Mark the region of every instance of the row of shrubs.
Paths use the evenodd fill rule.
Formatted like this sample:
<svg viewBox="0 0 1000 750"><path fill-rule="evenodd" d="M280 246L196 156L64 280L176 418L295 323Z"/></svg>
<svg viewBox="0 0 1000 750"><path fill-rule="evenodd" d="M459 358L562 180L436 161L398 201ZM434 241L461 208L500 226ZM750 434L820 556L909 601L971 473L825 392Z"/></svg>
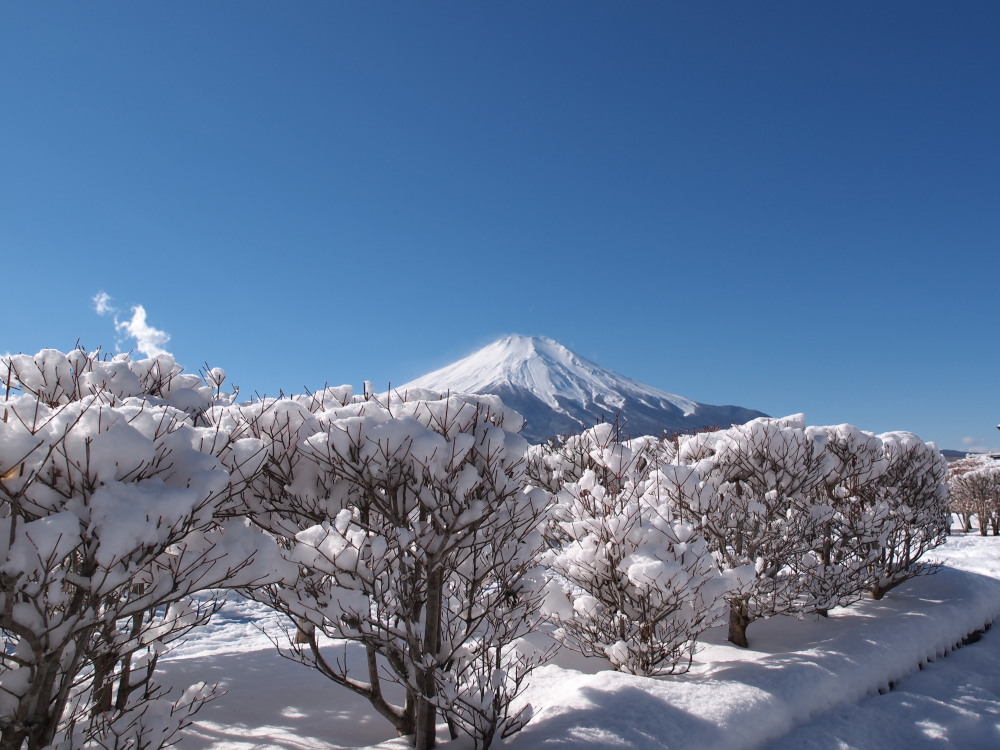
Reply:
<svg viewBox="0 0 1000 750"><path fill-rule="evenodd" d="M168 355L145 360L48 350L0 358L0 377L7 390L0 415L0 553L0 620L7 643L0 665L0 743L8 747L167 746L213 692L201 684L174 698L156 689L156 657L171 642L207 622L212 608L195 606L191 593L232 588L287 615L283 652L363 697L417 747L433 747L438 717L483 748L528 722L531 709L517 700L531 671L552 655L531 638L548 619L559 642L635 674L662 675L687 670L698 634L728 616L730 640L746 646L749 623L777 613L825 612L869 593L877 597L921 571L920 556L943 539L947 519L946 465L937 450L908 433L868 434L850 426L806 427L802 418L768 419L692 436L623 438L612 424L536 447L518 435L523 420L494 397L419 392L356 395L347 387L238 404L220 369L188 376ZM344 658L343 642L358 643L362 659ZM386 683L402 688L403 701L389 700Z"/></svg>
<svg viewBox="0 0 1000 750"><path fill-rule="evenodd" d="M876 598L921 570L919 557L942 541L948 527L946 462L936 449L910 433L894 432L876 436L847 425L807 428L801 415L782 419L758 419L728 429L685 436L620 440L611 424L600 425L577 436L530 449L528 473L532 481L550 490L555 498L545 563L566 582L566 606L555 610L564 640L581 651L608 657L618 669L643 674L673 673L687 668L696 636L728 612L729 640L747 646L746 629L753 620L778 614L825 613L869 594Z"/></svg>

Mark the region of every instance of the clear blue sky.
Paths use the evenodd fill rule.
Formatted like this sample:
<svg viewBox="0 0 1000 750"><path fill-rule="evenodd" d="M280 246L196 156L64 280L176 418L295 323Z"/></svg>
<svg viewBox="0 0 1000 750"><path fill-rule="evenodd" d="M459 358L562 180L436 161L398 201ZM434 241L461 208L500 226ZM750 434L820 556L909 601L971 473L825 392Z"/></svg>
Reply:
<svg viewBox="0 0 1000 750"><path fill-rule="evenodd" d="M1000 4L993 2L546 2L49 2L0 4L0 242L5 258L0 353L117 345L112 317L96 314L92 298L103 290L125 320L139 304L185 367L223 366L245 392L296 392L328 383L403 383L509 333L546 335L629 377L701 402L739 404L777 415L804 411L810 424L850 422L869 430L909 429L945 448L1000 447L998 271L1000 243Z"/></svg>

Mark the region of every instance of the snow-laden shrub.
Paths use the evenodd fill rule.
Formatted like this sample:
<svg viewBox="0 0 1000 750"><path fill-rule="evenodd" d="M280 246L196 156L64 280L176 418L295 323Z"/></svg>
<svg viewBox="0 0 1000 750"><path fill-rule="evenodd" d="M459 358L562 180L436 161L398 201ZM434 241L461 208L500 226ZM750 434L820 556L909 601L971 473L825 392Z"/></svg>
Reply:
<svg viewBox="0 0 1000 750"><path fill-rule="evenodd" d="M899 584L927 570L919 560L925 553L944 542L949 525L947 471L947 461L933 443L926 443L910 432L892 432L879 435L888 464L883 476L865 492L865 501L876 515L884 520L877 527L876 541L878 552L872 571L871 595L877 599Z"/></svg>
<svg viewBox="0 0 1000 750"><path fill-rule="evenodd" d="M812 552L803 558L799 567L803 577L803 609L816 611L825 615L834 606L846 606L864 596L874 585L873 573L878 563L880 530L889 520L884 508L874 506L866 501L889 466L881 440L872 433L864 432L851 425L843 424L834 426L810 427L806 430L812 438L824 446L833 461L822 483L814 490L812 512L817 524L813 527Z"/></svg>
<svg viewBox="0 0 1000 750"><path fill-rule="evenodd" d="M33 357L18 355L0 360L8 390L0 408L0 622L5 642L0 664L0 745L39 749L55 742L76 747L111 733L131 736L144 747L155 747L181 725L204 697L176 703L174 730L156 736L142 735L143 719L159 710L145 704L159 695L152 680L157 655L164 646L210 614L183 601L188 594L209 587L273 581L280 561L275 546L257 532L240 521L220 523L215 515L264 460L260 442L233 440L220 430L194 426L191 413L164 402L181 395L154 372L170 370L170 383L185 383L165 360L130 362L121 358L103 362L82 352L62 353L46 350Z"/></svg>
<svg viewBox="0 0 1000 750"><path fill-rule="evenodd" d="M992 524L994 535L1000 534L1000 462L988 456L978 455L958 460L949 466L948 477L950 496L950 510L960 516L965 532L970 531L972 527L971 518L976 515L980 535L986 536Z"/></svg>
<svg viewBox="0 0 1000 750"><path fill-rule="evenodd" d="M579 480L590 464L590 452L593 448L592 432L588 431L582 433L550 440L545 443L529 446L525 456L526 465L525 472L532 485L542 487L553 493L557 493L567 484ZM607 425L608 431L612 429L612 425Z"/></svg>
<svg viewBox="0 0 1000 750"><path fill-rule="evenodd" d="M547 465L554 466L567 455L582 455L583 448L589 448L585 459L571 463L573 476L580 462L585 466L577 481L566 482L557 495L549 535L551 547L544 561L565 585L564 600L554 592L547 600L558 625L557 636L569 646L585 654L606 657L616 669L634 674L659 675L683 672L689 668L696 638L721 615L725 585L705 542L692 525L674 519L665 487L673 481L656 469L647 449L651 442L617 443L612 425L604 423L568 440L570 450L557 451Z"/></svg>
<svg viewBox="0 0 1000 750"><path fill-rule="evenodd" d="M696 492L674 492L675 514L698 523L722 569L732 571L736 584L730 595L730 641L746 646L746 626L756 618L782 613L820 612L855 601L866 591L877 598L901 582L926 570L918 560L929 549L941 543L946 526L945 462L935 447L908 433L887 433L878 437L848 425L806 428L801 415L779 419L759 419L725 430L679 438L674 465L696 468L701 477Z"/></svg>
<svg viewBox="0 0 1000 750"><path fill-rule="evenodd" d="M754 619L798 610L802 589L798 563L811 552L811 541L820 518L814 512L812 494L831 470L832 458L805 429L802 415L780 419L762 418L721 431L681 439L677 461L695 464L708 487L692 495L681 495L675 499L686 517L701 519L698 524L721 568L730 572L734 586L727 596L730 609L729 639L738 645L746 646L746 628Z"/></svg>
<svg viewBox="0 0 1000 750"><path fill-rule="evenodd" d="M125 750L171 747L180 741L182 730L190 725L201 708L220 694L217 687L201 682L188 687L176 698L172 698L156 687L130 692L126 702L114 711L94 714L86 724L71 726L46 750ZM82 710L76 708L73 712L83 715Z"/></svg>
<svg viewBox="0 0 1000 750"><path fill-rule="evenodd" d="M88 352L80 348L66 353L46 348L34 355L17 354L0 358L0 385L35 397L41 402L51 407L68 404L92 395L99 396L104 403L113 405L128 397L145 397L154 403L173 406L194 416L216 403L234 401L237 390L228 395L221 390L227 376L221 368L208 369L204 380L197 375L185 373L182 367L168 354L136 360L125 354L104 357L100 351Z"/></svg>
<svg viewBox="0 0 1000 750"><path fill-rule="evenodd" d="M250 593L291 617L295 631L291 656L363 696L403 734L414 735L417 747L433 746L435 717L441 713L455 732L462 730L483 746L522 727L530 712L510 713L510 703L520 691L524 677L543 657L522 647L521 638L535 627L541 590L534 573L541 544L540 526L550 496L542 490L524 488L523 457L527 444L516 432L522 420L493 397L445 397L420 392L418 401L343 394L331 400L277 401L221 414L223 420L242 416L245 428L270 446L269 466L248 491L247 503L256 522L277 536L300 571L298 580ZM324 637L361 643L370 657L358 675L345 660L332 657ZM386 680L401 685L406 698L402 705L393 704L382 689Z"/></svg>

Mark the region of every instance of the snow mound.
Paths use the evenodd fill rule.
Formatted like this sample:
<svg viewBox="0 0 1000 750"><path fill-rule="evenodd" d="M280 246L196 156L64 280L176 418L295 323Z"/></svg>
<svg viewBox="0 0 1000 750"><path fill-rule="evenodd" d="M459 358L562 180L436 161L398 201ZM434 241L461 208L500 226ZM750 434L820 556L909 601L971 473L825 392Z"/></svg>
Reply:
<svg viewBox="0 0 1000 750"><path fill-rule="evenodd" d="M831 618L800 622L780 617L755 625L754 644L760 651L742 651L717 643L705 650L715 657L697 674L666 680L653 680L610 671L588 674L552 665L537 670L525 697L535 708L535 719L508 743L513 748L689 748L731 750L755 748L784 736L798 725L831 710L888 690L896 681L952 650L969 634L981 629L1000 615L1000 581L974 573L947 568L936 575L912 580L881 601L869 601L833 612Z"/></svg>

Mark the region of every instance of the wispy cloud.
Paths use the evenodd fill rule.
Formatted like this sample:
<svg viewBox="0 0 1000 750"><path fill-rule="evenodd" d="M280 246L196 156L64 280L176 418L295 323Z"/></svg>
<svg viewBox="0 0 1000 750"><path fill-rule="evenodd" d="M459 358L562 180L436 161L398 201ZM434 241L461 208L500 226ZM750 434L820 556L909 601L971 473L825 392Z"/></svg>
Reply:
<svg viewBox="0 0 1000 750"><path fill-rule="evenodd" d="M991 447L991 440L983 437L968 436L962 438L960 442L965 450L970 453L991 453L997 450L995 447Z"/></svg>
<svg viewBox="0 0 1000 750"><path fill-rule="evenodd" d="M110 304L112 298L106 292L101 291L91 299L94 303L97 314L102 316L111 313L116 314L117 310Z"/></svg>
<svg viewBox="0 0 1000 750"><path fill-rule="evenodd" d="M164 348L170 340L170 335L166 332L150 325L147 321L147 312L142 304L131 307L131 318L127 320L119 320L120 311L112 302L112 298L105 291L100 291L92 299L95 311L99 316L112 315L116 332L135 339L135 349L147 357L153 357L163 354L171 354Z"/></svg>

